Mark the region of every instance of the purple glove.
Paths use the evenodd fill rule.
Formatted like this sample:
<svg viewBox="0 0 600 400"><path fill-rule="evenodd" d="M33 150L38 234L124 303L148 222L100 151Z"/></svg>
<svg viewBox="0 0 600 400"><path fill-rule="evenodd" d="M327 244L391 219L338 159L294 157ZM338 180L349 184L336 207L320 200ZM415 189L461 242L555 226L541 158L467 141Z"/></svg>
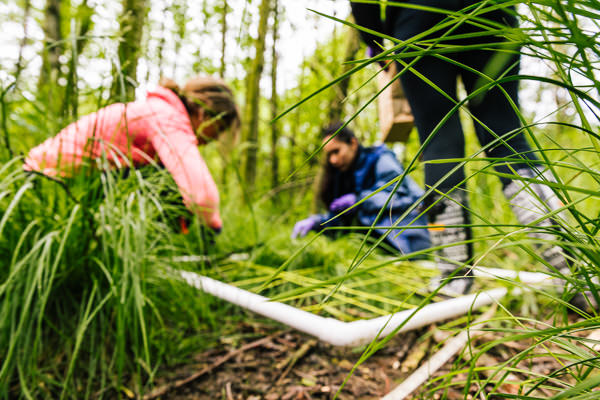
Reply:
<svg viewBox="0 0 600 400"><path fill-rule="evenodd" d="M366 54L368 58L372 58L377 56L378 55L382 52L382 49L378 46L368 46ZM386 69L387 71L387 67L388 61L384 60L377 61L381 67Z"/></svg>
<svg viewBox="0 0 600 400"><path fill-rule="evenodd" d="M333 200L329 207L329 210L334 213L338 213L350 207L355 204L357 200L357 196L353 193L348 193L337 198Z"/></svg>
<svg viewBox="0 0 600 400"><path fill-rule="evenodd" d="M369 46L368 45L366 54L368 58L372 58L376 56L381 53L381 48L373 46Z"/></svg>
<svg viewBox="0 0 600 400"><path fill-rule="evenodd" d="M307 235L310 230L316 229L321 221L321 217L317 215L313 215L309 217L298 222L294 226L293 231L290 238L294 239L298 237L303 237Z"/></svg>

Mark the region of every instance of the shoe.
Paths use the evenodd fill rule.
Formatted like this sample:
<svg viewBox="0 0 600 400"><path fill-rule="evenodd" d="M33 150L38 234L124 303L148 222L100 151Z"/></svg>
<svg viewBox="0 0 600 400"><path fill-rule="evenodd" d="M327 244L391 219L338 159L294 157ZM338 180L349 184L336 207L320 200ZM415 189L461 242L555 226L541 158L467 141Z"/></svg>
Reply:
<svg viewBox="0 0 600 400"><path fill-rule="evenodd" d="M563 206L556 195L549 186L539 183L533 183L522 180L515 179L506 186L503 190L504 195L509 201L512 209L520 224L531 228L527 235L537 240L535 246L541 250L542 258L557 271L563 271L568 269L568 263L563 248L557 245L543 245L549 242L556 241L558 235L548 232L558 225L555 217L542 219L546 215L559 209ZM532 168L523 168L516 171L517 175L524 178L535 179L539 181L555 181L548 171L544 174L536 173Z"/></svg>
<svg viewBox="0 0 600 400"><path fill-rule="evenodd" d="M441 196L432 197L428 202L431 206L428 212L429 224L428 228L432 247L442 247L434 251L434 258L440 275L430 282L430 289L436 290L457 269L471 260L473 252L472 243L468 242L472 236L468 206L468 194L460 189ZM468 293L473 283L473 278L470 270L465 274L457 273L440 289L440 293L452 296Z"/></svg>
<svg viewBox="0 0 600 400"><path fill-rule="evenodd" d="M593 295L591 291L585 291L583 292L576 292L572 298L568 302L572 305L578 309L587 313L593 312L595 311L599 311L597 299Z"/></svg>
<svg viewBox="0 0 600 400"><path fill-rule="evenodd" d="M446 274L442 272L442 274L431 279L429 287L431 292L439 288L438 294L449 297L458 297L469 293L472 287L474 279L472 271L470 267L465 274L459 272L452 277L449 277L456 268L454 268ZM439 265L437 269L441 269Z"/></svg>

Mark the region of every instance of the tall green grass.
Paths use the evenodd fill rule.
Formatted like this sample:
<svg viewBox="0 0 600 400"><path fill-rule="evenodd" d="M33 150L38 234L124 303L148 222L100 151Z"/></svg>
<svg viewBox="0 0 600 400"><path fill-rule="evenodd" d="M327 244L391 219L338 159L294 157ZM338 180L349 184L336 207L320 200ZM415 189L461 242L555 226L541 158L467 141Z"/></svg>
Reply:
<svg viewBox="0 0 600 400"><path fill-rule="evenodd" d="M3 165L0 182L2 218L0 224L0 248L5 260L1 271L0 302L0 346L3 362L0 371L0 391L3 397L20 394L28 398L81 398L114 397L126 390L141 393L163 361L176 358L186 349L177 349L182 320L187 322L186 332L208 328L210 319L205 317L211 313L203 296L187 288L171 276L168 270L170 257L181 252L183 247L172 218L176 206L160 197L161 191L175 187L171 179L161 170L145 178L139 171L124 179L111 172L83 173L60 184L44 177L22 172L20 159ZM193 223L187 246L205 253L207 244L199 227Z"/></svg>

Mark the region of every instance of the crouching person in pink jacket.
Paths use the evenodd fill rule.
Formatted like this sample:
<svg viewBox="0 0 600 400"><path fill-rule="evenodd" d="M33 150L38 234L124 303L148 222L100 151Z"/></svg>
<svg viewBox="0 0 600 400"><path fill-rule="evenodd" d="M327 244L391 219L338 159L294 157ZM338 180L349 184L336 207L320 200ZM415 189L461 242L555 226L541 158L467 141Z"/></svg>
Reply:
<svg viewBox="0 0 600 400"><path fill-rule="evenodd" d="M205 162L199 153L198 146L218 137L222 133L229 130L235 133L239 127L239 113L231 90L222 80L211 77L197 77L190 79L181 89L171 80L163 79L157 89L148 93L146 99L125 104L121 103L112 104L67 126L56 135L31 150L26 158L24 168L31 171L37 171L50 176L72 176L85 164L89 164L103 158L116 167L137 167L148 164L155 160L161 163L172 175L187 207L202 218L210 228L219 231L222 225L219 209L219 193Z"/></svg>

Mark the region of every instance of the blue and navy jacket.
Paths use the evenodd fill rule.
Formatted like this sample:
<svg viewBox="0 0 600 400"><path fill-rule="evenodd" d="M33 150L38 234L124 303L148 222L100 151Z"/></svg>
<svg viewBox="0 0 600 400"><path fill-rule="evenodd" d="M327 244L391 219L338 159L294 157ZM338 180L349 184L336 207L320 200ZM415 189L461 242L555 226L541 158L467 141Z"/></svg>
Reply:
<svg viewBox="0 0 600 400"><path fill-rule="evenodd" d="M322 223L321 227L340 226L351 224L348 216L355 216L360 225L370 227L375 220L379 212L385 205L389 197L392 196L384 212L378 221L375 227L390 227L414 204L423 196L424 192L407 174L394 192L396 181L377 193L373 193L405 172L392 151L384 145L367 148L360 147L351 173L354 179L353 191L357 196L359 204L354 207L354 211L343 215L330 221L336 214L330 213L322 215ZM418 217L419 213L416 206L412 211L399 222L396 229L392 230L381 228L374 230L379 236L388 233L385 241L401 252L410 253L430 247L429 234L427 230L427 221L425 216ZM342 185L333 185L333 199L337 198L345 194ZM411 227L401 232L401 228L407 226Z"/></svg>

